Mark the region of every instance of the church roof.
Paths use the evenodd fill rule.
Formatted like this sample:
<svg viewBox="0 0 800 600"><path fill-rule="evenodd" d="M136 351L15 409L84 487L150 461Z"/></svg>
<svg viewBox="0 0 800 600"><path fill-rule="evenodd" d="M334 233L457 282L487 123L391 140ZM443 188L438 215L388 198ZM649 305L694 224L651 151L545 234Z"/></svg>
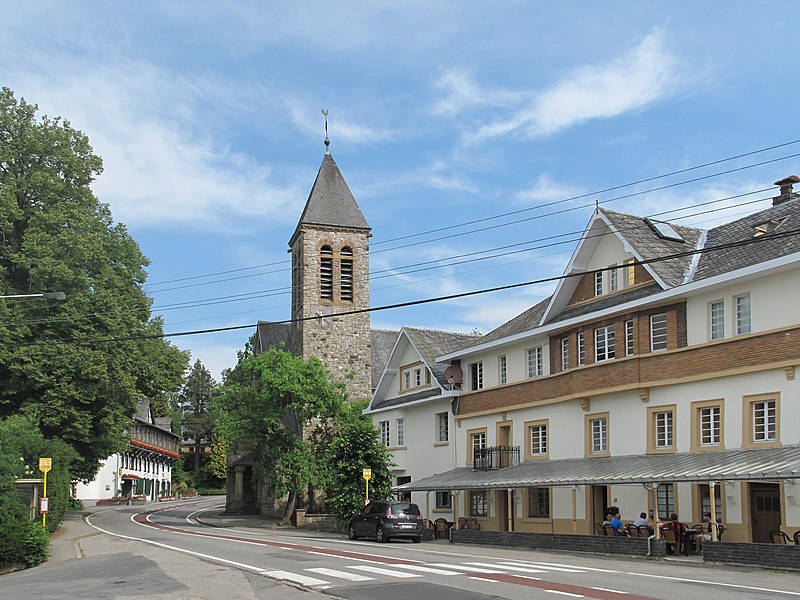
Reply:
<svg viewBox="0 0 800 600"><path fill-rule="evenodd" d="M315 225L367 230L371 229L361 211L331 154L326 153L310 193L303 212L291 240L290 246L302 225Z"/></svg>

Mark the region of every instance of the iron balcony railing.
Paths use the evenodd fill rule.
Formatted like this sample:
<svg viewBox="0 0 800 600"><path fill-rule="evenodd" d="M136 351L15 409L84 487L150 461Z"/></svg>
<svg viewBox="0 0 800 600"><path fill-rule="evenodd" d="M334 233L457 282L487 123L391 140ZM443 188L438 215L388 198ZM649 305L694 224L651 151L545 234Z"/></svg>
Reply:
<svg viewBox="0 0 800 600"><path fill-rule="evenodd" d="M486 448L474 449L473 458L473 470L494 470L512 466L519 464L520 460L520 446L496 446Z"/></svg>

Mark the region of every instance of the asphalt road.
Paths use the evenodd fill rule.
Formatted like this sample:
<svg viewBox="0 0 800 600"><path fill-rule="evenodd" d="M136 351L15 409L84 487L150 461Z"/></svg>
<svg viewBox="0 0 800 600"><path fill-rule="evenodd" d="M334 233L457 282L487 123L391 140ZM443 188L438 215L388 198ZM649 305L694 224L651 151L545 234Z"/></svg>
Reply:
<svg viewBox="0 0 800 600"><path fill-rule="evenodd" d="M51 598L257 599L290 600L336 597L351 600L526 600L544 598L579 597L603 600L726 598L739 599L800 598L800 574L740 568L709 567L697 562L617 558L591 555L571 555L451 544L445 541L415 543L400 541L381 544L367 540L351 541L340 535L251 526L260 522L221 518L219 498L199 501L93 511L84 521L72 517L62 538L54 546L54 559L41 567L0 577L0 599Z"/></svg>

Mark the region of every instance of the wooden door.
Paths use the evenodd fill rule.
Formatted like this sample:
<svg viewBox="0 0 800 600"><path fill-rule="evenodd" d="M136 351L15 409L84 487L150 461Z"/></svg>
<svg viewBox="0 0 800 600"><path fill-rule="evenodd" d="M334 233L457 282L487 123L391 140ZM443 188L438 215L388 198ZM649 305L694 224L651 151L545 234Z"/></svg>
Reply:
<svg viewBox="0 0 800 600"><path fill-rule="evenodd" d="M780 485L771 483L750 483L750 498L752 541L758 543L770 543L769 532L781 528Z"/></svg>

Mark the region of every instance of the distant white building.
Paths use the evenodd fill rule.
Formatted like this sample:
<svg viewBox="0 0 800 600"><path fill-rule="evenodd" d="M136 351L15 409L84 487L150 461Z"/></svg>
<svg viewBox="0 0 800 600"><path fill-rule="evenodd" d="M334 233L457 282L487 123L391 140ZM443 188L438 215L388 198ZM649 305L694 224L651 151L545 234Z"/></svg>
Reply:
<svg viewBox="0 0 800 600"><path fill-rule="evenodd" d="M695 524L708 512L725 525L725 540L765 542L770 530L781 529L790 535L800 528L800 382L795 375L800 359L800 244L800 195L791 189L798 177L778 181L781 191L770 208L706 231L598 208L593 215L553 295L465 348L442 352L433 362L455 364L463 373L463 389L448 427L446 461L435 438L441 416L452 406L443 383L434 378L438 396L392 406L407 371L418 360L405 350L390 373L392 394L378 390L370 408L375 423L388 423L388 444L408 481L396 489L422 499L427 494L455 496L454 517L474 517L484 530L590 534L612 505L629 521L650 508ZM405 444L396 443L397 419L404 419Z"/></svg>
<svg viewBox="0 0 800 600"><path fill-rule="evenodd" d="M170 418L155 418L148 399L143 398L139 402L137 412L133 419L133 427L129 433L130 447L127 451L113 455L103 461L95 479L87 484L81 483L76 484L74 492L76 497L89 507L98 501L120 495L124 497L143 496L150 501L156 501L161 496L171 494L172 464L178 456L180 437L170 431Z"/></svg>

